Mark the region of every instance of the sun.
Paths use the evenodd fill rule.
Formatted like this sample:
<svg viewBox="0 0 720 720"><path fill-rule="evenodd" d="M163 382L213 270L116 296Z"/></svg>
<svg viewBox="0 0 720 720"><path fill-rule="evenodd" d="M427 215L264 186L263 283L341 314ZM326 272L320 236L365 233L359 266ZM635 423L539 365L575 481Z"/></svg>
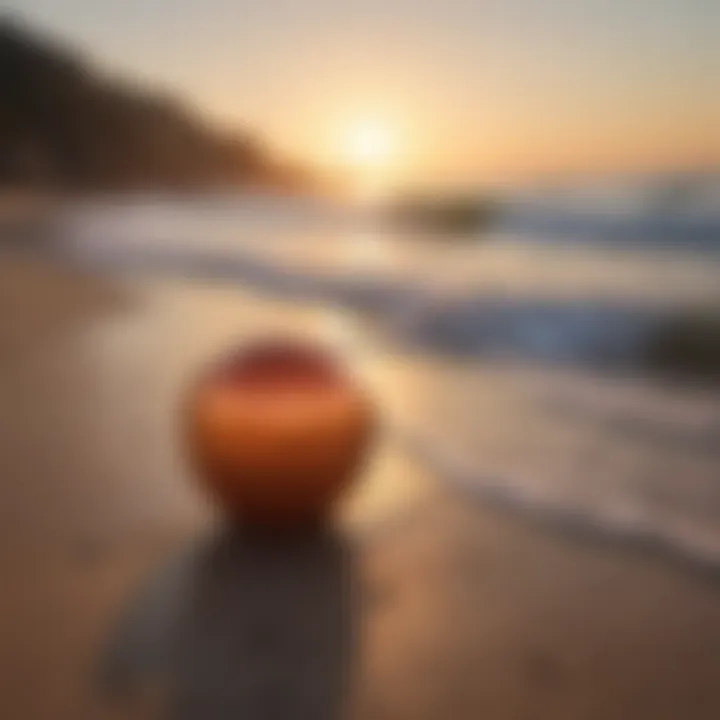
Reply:
<svg viewBox="0 0 720 720"><path fill-rule="evenodd" d="M395 140L391 128L379 120L365 119L354 123L348 127L342 139L341 152L344 161L349 165L361 168L377 168L387 165L390 161L395 148Z"/></svg>

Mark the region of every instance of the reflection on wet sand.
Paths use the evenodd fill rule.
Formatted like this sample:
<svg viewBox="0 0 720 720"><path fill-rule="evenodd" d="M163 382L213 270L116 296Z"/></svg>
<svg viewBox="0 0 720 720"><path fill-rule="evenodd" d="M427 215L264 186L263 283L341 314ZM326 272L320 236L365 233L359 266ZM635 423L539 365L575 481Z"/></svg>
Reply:
<svg viewBox="0 0 720 720"><path fill-rule="evenodd" d="M168 684L170 717L179 720L206 720L235 717L269 720L293 717L320 720L338 717L354 653L355 619L354 575L350 550L339 536L331 534L281 540L250 535L227 529L156 577L132 604L111 646L106 678L112 686L141 687L156 671L164 671Z"/></svg>

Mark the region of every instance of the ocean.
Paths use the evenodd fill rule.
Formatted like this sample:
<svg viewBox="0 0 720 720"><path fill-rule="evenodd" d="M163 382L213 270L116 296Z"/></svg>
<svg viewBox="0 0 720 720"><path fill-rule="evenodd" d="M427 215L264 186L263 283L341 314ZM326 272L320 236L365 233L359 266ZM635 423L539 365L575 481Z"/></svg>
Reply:
<svg viewBox="0 0 720 720"><path fill-rule="evenodd" d="M485 231L461 238L397 231L370 212L314 200L228 194L197 197L144 196L87 201L67 209L61 219L56 246L75 261L97 268L184 276L252 287L258 294L337 310L336 339L347 352L393 358L397 393L383 399L391 433L441 477L485 498L566 524L661 546L703 564L720 565L720 387L704 378L666 372L649 350L657 333L677 318L720 313L720 181L711 175L694 184L608 181L583 188L547 188L509 194L498 222Z"/></svg>

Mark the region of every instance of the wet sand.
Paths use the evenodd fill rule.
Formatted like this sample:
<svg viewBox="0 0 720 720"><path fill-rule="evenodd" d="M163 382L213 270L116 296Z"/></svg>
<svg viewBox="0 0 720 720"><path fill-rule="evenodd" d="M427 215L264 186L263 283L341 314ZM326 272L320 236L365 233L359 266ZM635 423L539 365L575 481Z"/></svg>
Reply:
<svg viewBox="0 0 720 720"><path fill-rule="evenodd" d="M175 717L328 718L423 720L491 718L708 719L720 717L720 586L716 578L658 552L573 533L494 508L462 493L386 437L330 537L288 553L228 535L213 540L217 522L192 485L177 438L177 408L185 383L203 363L234 340L273 328L340 338L358 329L339 311L285 304L234 288L142 278L101 279L33 260L4 257L0 272L0 516L2 524L0 618L0 718L73 719L155 716L158 687L165 687ZM412 413L423 387L409 359L383 354L360 334L353 335L366 376L390 415Z"/></svg>

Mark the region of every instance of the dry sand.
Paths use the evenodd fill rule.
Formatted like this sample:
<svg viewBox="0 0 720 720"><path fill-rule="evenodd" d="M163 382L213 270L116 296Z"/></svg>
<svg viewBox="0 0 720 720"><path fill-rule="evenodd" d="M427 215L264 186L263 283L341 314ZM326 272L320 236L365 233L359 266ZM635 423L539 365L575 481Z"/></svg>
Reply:
<svg viewBox="0 0 720 720"><path fill-rule="evenodd" d="M657 553L576 535L494 509L457 492L386 439L331 536L288 552L227 535L212 544L213 516L191 486L176 438L177 403L185 383L202 363L233 340L272 327L328 335L348 322L335 311L288 306L234 289L155 280L92 278L33 260L5 257L0 268L0 572L0 718L11 720L153 717L157 686L169 687L175 718L351 718L361 720L587 719L600 720L716 720L720 715L720 588L717 579ZM403 385L404 361L368 351L364 359L368 376L386 404L412 404L413 389ZM180 571L163 574L179 558Z"/></svg>

